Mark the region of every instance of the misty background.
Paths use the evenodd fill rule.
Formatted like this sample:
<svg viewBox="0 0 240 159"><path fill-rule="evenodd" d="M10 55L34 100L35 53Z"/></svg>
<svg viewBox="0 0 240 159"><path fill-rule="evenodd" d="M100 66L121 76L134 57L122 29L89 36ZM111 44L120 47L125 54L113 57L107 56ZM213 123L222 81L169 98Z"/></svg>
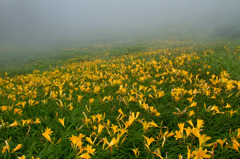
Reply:
<svg viewBox="0 0 240 159"><path fill-rule="evenodd" d="M119 1L115 0L28 0L0 0L0 47L16 46L47 45L57 45L72 44L76 45L102 41L107 41L111 42L119 40L124 40L145 37L177 36L190 35L199 36L197 35L214 36L225 36L235 38L240 38L240 0L203 0L199 1L191 0L123 0Z"/></svg>

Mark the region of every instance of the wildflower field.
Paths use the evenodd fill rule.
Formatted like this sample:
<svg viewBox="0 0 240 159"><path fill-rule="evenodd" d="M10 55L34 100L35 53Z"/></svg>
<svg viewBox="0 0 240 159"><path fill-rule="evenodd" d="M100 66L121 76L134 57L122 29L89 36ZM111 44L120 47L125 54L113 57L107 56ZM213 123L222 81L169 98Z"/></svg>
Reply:
<svg viewBox="0 0 240 159"><path fill-rule="evenodd" d="M168 40L151 42L150 47L144 50L130 49L126 52L108 50L89 55L81 55L60 62L57 66L42 70L38 69L28 73L11 76L6 72L0 79L0 158L27 158L31 159L42 158L54 159L59 158L151 158L171 159L177 158L181 159L224 158L240 158L240 120L239 116L240 96L240 46L236 43L224 42L212 45L200 44L189 41L175 41ZM78 52L78 49L70 48L63 48L61 53Z"/></svg>

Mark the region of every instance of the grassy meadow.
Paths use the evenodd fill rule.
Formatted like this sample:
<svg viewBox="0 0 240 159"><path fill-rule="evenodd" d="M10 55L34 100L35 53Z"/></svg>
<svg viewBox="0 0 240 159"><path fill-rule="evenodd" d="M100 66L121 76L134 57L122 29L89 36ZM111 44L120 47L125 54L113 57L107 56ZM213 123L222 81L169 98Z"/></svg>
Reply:
<svg viewBox="0 0 240 159"><path fill-rule="evenodd" d="M50 159L63 158L125 158L129 159L133 158L188 159L192 158L196 159L209 158L240 158L240 122L239 118L240 108L240 44L236 41L205 41L173 38L166 40L155 39L126 44L119 43L95 45L78 48L61 48L53 50L36 50L1 48L0 56L0 158L11 159L19 158L24 159L46 158Z"/></svg>

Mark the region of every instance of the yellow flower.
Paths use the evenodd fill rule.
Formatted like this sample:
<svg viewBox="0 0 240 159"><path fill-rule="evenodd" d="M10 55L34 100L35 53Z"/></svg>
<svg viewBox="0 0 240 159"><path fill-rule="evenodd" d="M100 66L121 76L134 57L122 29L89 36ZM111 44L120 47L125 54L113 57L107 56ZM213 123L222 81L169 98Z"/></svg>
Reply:
<svg viewBox="0 0 240 159"><path fill-rule="evenodd" d="M112 97L110 96L106 96L103 98L103 102L106 100L110 101Z"/></svg>
<svg viewBox="0 0 240 159"><path fill-rule="evenodd" d="M89 104L93 103L95 99L94 98L90 98L89 100Z"/></svg>
<svg viewBox="0 0 240 159"><path fill-rule="evenodd" d="M6 152L7 148L8 147L4 146L2 148L2 154L4 154Z"/></svg>
<svg viewBox="0 0 240 159"><path fill-rule="evenodd" d="M27 119L26 122L27 120L27 124L29 124L33 122L32 119Z"/></svg>
<svg viewBox="0 0 240 159"><path fill-rule="evenodd" d="M11 127L17 126L20 125L16 122L18 121L14 121L13 123L8 126Z"/></svg>
<svg viewBox="0 0 240 159"><path fill-rule="evenodd" d="M6 144L3 148L2 146L3 151L2 149L2 153L3 155L6 151L6 149L9 153L10 151L10 147L8 143L9 142L11 138L7 139L9 140L5 140L5 144Z"/></svg>
<svg viewBox="0 0 240 159"><path fill-rule="evenodd" d="M94 143L91 138L92 137L86 137L86 139L90 144L94 145Z"/></svg>
<svg viewBox="0 0 240 159"><path fill-rule="evenodd" d="M143 122L141 122L143 126L144 132L150 127L150 123L145 121Z"/></svg>
<svg viewBox="0 0 240 159"><path fill-rule="evenodd" d="M176 129L175 134L177 135L173 136L176 138L177 141L178 139L183 137L184 123L179 123L178 126L180 130L178 132Z"/></svg>
<svg viewBox="0 0 240 159"><path fill-rule="evenodd" d="M236 138L239 139L240 137L240 128L239 128L235 131L237 131L237 135Z"/></svg>
<svg viewBox="0 0 240 159"><path fill-rule="evenodd" d="M196 102L192 102L190 106L188 108L197 106L197 103Z"/></svg>
<svg viewBox="0 0 240 159"><path fill-rule="evenodd" d="M207 154L205 153L207 153L207 149L206 149L203 151L201 147L197 150L192 152L192 155L195 155L194 159L198 159L211 158L211 156Z"/></svg>
<svg viewBox="0 0 240 159"><path fill-rule="evenodd" d="M123 113L120 107L118 110L118 112L123 115L125 114Z"/></svg>
<svg viewBox="0 0 240 159"><path fill-rule="evenodd" d="M24 155L20 157L17 158L20 159L25 159L25 155Z"/></svg>
<svg viewBox="0 0 240 159"><path fill-rule="evenodd" d="M149 147L152 142L156 140L155 139L151 137L152 138L149 138L143 135L144 139L145 138L147 142L145 145L150 151Z"/></svg>
<svg viewBox="0 0 240 159"><path fill-rule="evenodd" d="M80 133L79 136L75 136L73 135L70 137L69 137L71 141L75 148L75 146L81 147L82 144L81 139L86 136Z"/></svg>
<svg viewBox="0 0 240 159"><path fill-rule="evenodd" d="M77 95L77 101L80 102L82 100L83 96L81 95Z"/></svg>
<svg viewBox="0 0 240 159"><path fill-rule="evenodd" d="M16 151L17 151L22 148L22 144L18 144L12 151L11 153L15 152Z"/></svg>
<svg viewBox="0 0 240 159"><path fill-rule="evenodd" d="M119 130L117 125L112 124L111 129L113 130L113 134L116 134Z"/></svg>
<svg viewBox="0 0 240 159"><path fill-rule="evenodd" d="M86 159L90 159L92 157L87 153L85 153L80 156L78 157Z"/></svg>
<svg viewBox="0 0 240 159"><path fill-rule="evenodd" d="M22 110L18 108L17 108L15 109L14 110L14 114L17 114L22 115Z"/></svg>
<svg viewBox="0 0 240 159"><path fill-rule="evenodd" d="M184 123L179 123L178 126L180 130L181 133L183 133L184 125Z"/></svg>
<svg viewBox="0 0 240 159"><path fill-rule="evenodd" d="M46 139L52 143L51 139L49 135L54 132L50 130L52 129L51 128L47 128L44 133L41 134L46 138Z"/></svg>
<svg viewBox="0 0 240 159"><path fill-rule="evenodd" d="M57 142L56 144L59 144L61 141L61 137Z"/></svg>
<svg viewBox="0 0 240 159"><path fill-rule="evenodd" d="M223 144L225 143L226 139L223 140L219 139L217 141L221 146L223 149Z"/></svg>
<svg viewBox="0 0 240 159"><path fill-rule="evenodd" d="M22 118L22 126L24 126L27 121L28 120L23 120Z"/></svg>
<svg viewBox="0 0 240 159"><path fill-rule="evenodd" d="M38 119L40 118L36 118L36 121L34 122L35 124L40 123L42 122Z"/></svg>
<svg viewBox="0 0 240 159"><path fill-rule="evenodd" d="M89 153L93 155L94 155L94 151L97 149L93 149L92 146L91 144L91 146L87 145L85 149L89 155Z"/></svg>
<svg viewBox="0 0 240 159"><path fill-rule="evenodd" d="M100 135L101 134L104 127L103 125L99 124L98 127L98 135Z"/></svg>
<svg viewBox="0 0 240 159"><path fill-rule="evenodd" d="M230 115L231 118L235 112L236 114L237 112L238 111L233 111L232 109L229 111L228 111Z"/></svg>
<svg viewBox="0 0 240 159"><path fill-rule="evenodd" d="M231 108L231 105L227 103L227 105L223 108Z"/></svg>
<svg viewBox="0 0 240 159"><path fill-rule="evenodd" d="M139 151L137 147L136 149L132 149L132 150L137 158L139 155Z"/></svg>
<svg viewBox="0 0 240 159"><path fill-rule="evenodd" d="M183 137L183 133L180 132L180 129L178 132L176 129L175 134L177 135L174 136L176 139L177 140Z"/></svg>
<svg viewBox="0 0 240 159"><path fill-rule="evenodd" d="M98 120L98 122L99 124L102 119L102 114L97 114L96 117Z"/></svg>
<svg viewBox="0 0 240 159"><path fill-rule="evenodd" d="M119 140L114 137L113 137L111 141L106 149L108 149L108 148L113 146L117 144L119 141Z"/></svg>
<svg viewBox="0 0 240 159"><path fill-rule="evenodd" d="M58 119L60 123L61 123L63 127L65 127L64 122L65 117L61 119L60 118Z"/></svg>
<svg viewBox="0 0 240 159"><path fill-rule="evenodd" d="M105 145L108 144L109 146L109 143L107 139L108 138L103 138L102 141L104 142L103 145L102 149L104 149Z"/></svg>
<svg viewBox="0 0 240 159"><path fill-rule="evenodd" d="M204 134L203 134L198 137L199 141L199 145L202 146L202 144L203 144L210 139L212 138L208 136L207 136Z"/></svg>
<svg viewBox="0 0 240 159"><path fill-rule="evenodd" d="M153 121L151 122L149 122L151 126L156 127L160 127Z"/></svg>
<svg viewBox="0 0 240 159"><path fill-rule="evenodd" d="M166 131L163 136L168 137L170 137L174 135L174 133L172 132L169 133L169 131Z"/></svg>
<svg viewBox="0 0 240 159"><path fill-rule="evenodd" d="M199 130L202 126L203 128L204 121L200 119L197 119L197 127Z"/></svg>
<svg viewBox="0 0 240 159"><path fill-rule="evenodd" d="M183 157L180 153L178 157L179 159L183 159Z"/></svg>
<svg viewBox="0 0 240 159"><path fill-rule="evenodd" d="M236 139L232 139L232 142L233 146L229 148L235 149L233 150L239 151L239 149L240 145Z"/></svg>
<svg viewBox="0 0 240 159"><path fill-rule="evenodd" d="M188 115L188 117L190 117L195 114L194 110L191 110Z"/></svg>
<svg viewBox="0 0 240 159"><path fill-rule="evenodd" d="M193 130L189 127L188 127L184 129L186 131L186 135L188 138L189 135L192 131Z"/></svg>
<svg viewBox="0 0 240 159"><path fill-rule="evenodd" d="M117 118L118 121L120 117L120 120L124 118L126 115L122 112L121 108L117 110L119 111L118 112L120 113Z"/></svg>

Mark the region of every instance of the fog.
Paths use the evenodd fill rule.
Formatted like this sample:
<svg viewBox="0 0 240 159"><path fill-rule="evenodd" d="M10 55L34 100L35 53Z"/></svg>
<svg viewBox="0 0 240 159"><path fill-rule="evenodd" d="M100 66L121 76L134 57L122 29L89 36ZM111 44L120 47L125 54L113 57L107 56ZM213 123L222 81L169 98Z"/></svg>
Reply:
<svg viewBox="0 0 240 159"><path fill-rule="evenodd" d="M135 39L143 37L179 36L188 35L229 36L235 38L240 36L240 1L238 0L156 0L123 0L119 1L115 0L0 0L0 47L11 46L51 45L69 44L73 43L77 45L95 42L107 41L111 42L119 40Z"/></svg>

